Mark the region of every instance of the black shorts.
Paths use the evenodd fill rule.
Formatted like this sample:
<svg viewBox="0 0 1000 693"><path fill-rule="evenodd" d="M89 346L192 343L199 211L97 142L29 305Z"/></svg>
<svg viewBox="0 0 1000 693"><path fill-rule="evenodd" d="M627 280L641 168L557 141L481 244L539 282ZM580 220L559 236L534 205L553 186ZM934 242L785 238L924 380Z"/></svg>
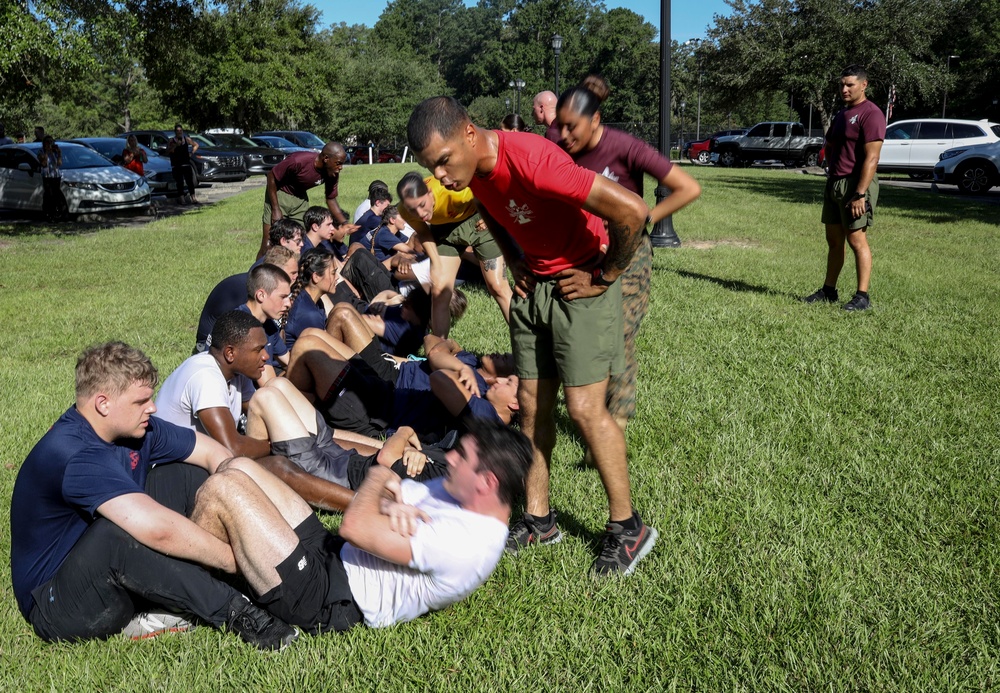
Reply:
<svg viewBox="0 0 1000 693"><path fill-rule="evenodd" d="M257 599L275 616L314 635L322 632L347 630L363 621L363 614L353 598L348 578L340 557L340 551L345 541L325 528L315 515L311 515L294 530L300 541L289 556L275 568L282 583Z"/></svg>
<svg viewBox="0 0 1000 693"><path fill-rule="evenodd" d="M372 368L361 359L354 357L350 362L342 379L327 395L317 407L322 413L324 418L331 427L355 432L372 437L382 437L385 433L388 421L391 416L395 384L382 379Z"/></svg>

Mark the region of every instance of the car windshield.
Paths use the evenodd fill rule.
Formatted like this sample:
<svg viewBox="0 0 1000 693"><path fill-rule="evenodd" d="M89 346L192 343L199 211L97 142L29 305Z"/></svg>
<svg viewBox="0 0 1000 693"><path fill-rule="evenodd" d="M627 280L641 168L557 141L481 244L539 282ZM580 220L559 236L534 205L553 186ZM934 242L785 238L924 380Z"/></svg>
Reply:
<svg viewBox="0 0 1000 693"><path fill-rule="evenodd" d="M115 166L110 161L94 151L81 145L81 146L61 146L62 160L62 169L71 169L94 168Z"/></svg>
<svg viewBox="0 0 1000 693"><path fill-rule="evenodd" d="M269 136L267 137L254 138L268 146L279 148L293 148L298 146L284 138Z"/></svg>
<svg viewBox="0 0 1000 693"><path fill-rule="evenodd" d="M301 132L300 135L301 139L305 142L307 146L314 147L321 147L325 146L325 142L317 136L312 133L308 132Z"/></svg>
<svg viewBox="0 0 1000 693"><path fill-rule="evenodd" d="M200 135L196 134L187 134L191 139L196 142L201 146L213 147L218 146L206 138Z"/></svg>
<svg viewBox="0 0 1000 693"><path fill-rule="evenodd" d="M90 141L85 143L102 155L108 158L113 158L121 155L126 146L126 141L121 139L112 139L110 140L104 140ZM147 157L157 157L160 155L143 145L139 144L139 148L146 153Z"/></svg>
<svg viewBox="0 0 1000 693"><path fill-rule="evenodd" d="M223 134L212 135L222 146L232 146L255 147L261 146L259 144L248 138L237 135Z"/></svg>

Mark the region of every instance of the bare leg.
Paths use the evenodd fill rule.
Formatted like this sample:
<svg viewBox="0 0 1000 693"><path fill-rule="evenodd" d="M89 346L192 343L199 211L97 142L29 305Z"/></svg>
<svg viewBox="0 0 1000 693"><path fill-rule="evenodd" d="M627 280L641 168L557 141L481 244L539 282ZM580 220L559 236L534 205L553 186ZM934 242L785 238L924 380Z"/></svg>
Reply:
<svg viewBox="0 0 1000 693"><path fill-rule="evenodd" d="M436 265L432 257L431 274L431 289L430 294L432 299L431 322L431 330L433 334L444 338L448 336L451 323L450 305L454 289L455 282L461 263L461 258L457 257L438 255Z"/></svg>
<svg viewBox="0 0 1000 693"><path fill-rule="evenodd" d="M553 415L559 384L558 380L553 379L539 380L528 380L522 379L519 384L518 399L522 421L522 431L533 443L533 460L526 479L526 512L537 517L546 516L550 512L549 499L549 463L555 442L555 424Z"/></svg>
<svg viewBox="0 0 1000 693"><path fill-rule="evenodd" d="M335 339L344 344L356 353L360 351L372 341L374 334L358 311L351 304L341 303L335 305L329 316L327 324L327 332Z"/></svg>
<svg viewBox="0 0 1000 693"><path fill-rule="evenodd" d="M247 429L248 435L255 438L278 442L297 439L316 435L316 410L293 385L286 380L287 385L278 387L268 386L260 389L254 394L249 406ZM263 426L264 438L259 437ZM292 399L300 406L293 404Z"/></svg>
<svg viewBox="0 0 1000 693"><path fill-rule="evenodd" d="M827 271L825 281L825 286L836 287L839 276L845 260L845 233L843 227L839 224L826 224L826 238L828 245L828 254Z"/></svg>
<svg viewBox="0 0 1000 693"><path fill-rule="evenodd" d="M855 255L858 285L858 291L867 293L869 285L872 261L871 254L867 239L867 234L865 229L847 232L847 241Z"/></svg>
<svg viewBox="0 0 1000 693"><path fill-rule="evenodd" d="M632 517L632 510L624 434L606 409L606 396L607 380L589 385L565 388L566 400L568 413L579 429L590 450L608 496L611 521L620 522Z"/></svg>
<svg viewBox="0 0 1000 693"><path fill-rule="evenodd" d="M319 338L307 336L299 338L293 348L287 375L292 384L304 393L310 393L321 399L325 398L334 382L348 364L326 341Z"/></svg>
<svg viewBox="0 0 1000 693"><path fill-rule="evenodd" d="M341 358L346 360L352 358L357 353L346 345L346 344L330 335L327 331L316 328L307 328L300 334L300 339L304 336L311 336L322 340L333 349L333 353L339 354Z"/></svg>
<svg viewBox="0 0 1000 693"><path fill-rule="evenodd" d="M505 320L509 323L510 304L512 297L512 289L506 277L506 269L504 260L502 256L494 259L480 261L483 277L488 291L497 303L500 308Z"/></svg>
<svg viewBox="0 0 1000 693"><path fill-rule="evenodd" d="M329 512L343 512L356 494L348 488L309 474L285 457L281 456L270 456L257 460L258 463L284 482L312 507Z"/></svg>

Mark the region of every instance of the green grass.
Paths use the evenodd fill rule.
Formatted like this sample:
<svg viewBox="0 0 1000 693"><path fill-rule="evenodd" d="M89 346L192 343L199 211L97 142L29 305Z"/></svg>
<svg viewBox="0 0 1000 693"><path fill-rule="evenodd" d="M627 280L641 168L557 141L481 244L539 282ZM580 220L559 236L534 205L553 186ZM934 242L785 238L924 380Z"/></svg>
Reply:
<svg viewBox="0 0 1000 693"><path fill-rule="evenodd" d="M628 433L635 505L660 532L658 546L630 580L595 583L586 575L608 510L597 473L579 465L583 450L563 411L553 466L553 498L567 534L564 543L503 559L491 581L462 605L389 630L302 639L285 654L258 654L232 636L209 630L137 644L120 641L46 645L35 637L15 609L6 557L0 564L0 688L7 690L148 689L349 690L984 690L1000 687L1000 435L997 277L1000 273L1000 208L885 186L871 241L874 256L873 311L859 315L794 301L821 284L826 246L818 220L823 180L782 171L690 169L705 185L702 199L674 218L683 248L656 252L651 307L640 338L639 412ZM59 236L0 226L0 505L6 508L18 466L35 442L72 400L72 371L77 353L89 343L118 337L147 350L165 376L190 353L201 302L218 279L247 267L259 243L260 194L248 193L215 206L138 228ZM495 349L508 343L498 312L484 292L472 289L470 311L453 334L468 349ZM341 196L345 209L360 201L372 174L358 166L344 171ZM382 165L373 171L391 184L411 166ZM841 294L851 295L855 275L850 265L841 280ZM9 536L0 531L0 555L9 555Z"/></svg>

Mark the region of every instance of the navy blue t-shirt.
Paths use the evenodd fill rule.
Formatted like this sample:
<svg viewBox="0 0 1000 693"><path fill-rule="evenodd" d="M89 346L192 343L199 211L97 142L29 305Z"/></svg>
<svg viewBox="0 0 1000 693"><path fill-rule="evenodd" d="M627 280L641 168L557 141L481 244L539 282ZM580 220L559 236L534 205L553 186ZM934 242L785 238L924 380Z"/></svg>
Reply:
<svg viewBox="0 0 1000 693"><path fill-rule="evenodd" d="M405 356L417 352L423 343L425 328L410 323L403 318L402 313L403 309L402 305L384 307L381 317L384 323L384 335L378 338L384 352L400 356Z"/></svg>
<svg viewBox="0 0 1000 693"><path fill-rule="evenodd" d="M195 433L151 416L145 436L140 439L127 439L109 443L101 439L74 406L65 412L32 450L19 470L11 501L11 564L14 593L22 614L27 617L34 603L31 591L51 579L84 532L97 517L97 510L103 503L125 494L143 493L148 472L153 465L188 459L195 448Z"/></svg>
<svg viewBox="0 0 1000 693"><path fill-rule="evenodd" d="M262 325L264 329L267 339L268 364L276 368L285 368L279 361L275 358L284 355L288 353L288 349L281 335L281 330L278 324L270 318L266 318ZM249 314L253 314L245 302L236 309Z"/></svg>
<svg viewBox="0 0 1000 693"><path fill-rule="evenodd" d="M327 317L322 306L317 304L304 289L298 296L290 309L285 325L285 343L288 351L291 351L300 334L306 329L310 327L325 329Z"/></svg>
<svg viewBox="0 0 1000 693"><path fill-rule="evenodd" d="M377 259L382 262L396 253L392 248L401 243L405 244L408 240L401 234L394 233L386 226L381 226L376 232L373 243L373 251Z"/></svg>
<svg viewBox="0 0 1000 693"><path fill-rule="evenodd" d="M382 222L381 216L370 209L356 221L359 228L350 235L350 243L361 243L366 249L372 249L372 239L376 230L381 226Z"/></svg>
<svg viewBox="0 0 1000 693"><path fill-rule="evenodd" d="M342 242L337 242L332 240L327 240L321 241L319 247L325 249L333 254L338 260L342 261L346 258L348 247ZM303 243L302 247L300 251L300 256L309 250L315 247L307 235L303 235L302 239Z"/></svg>
<svg viewBox="0 0 1000 693"><path fill-rule="evenodd" d="M390 424L393 430L407 424L422 434L436 433L441 435L445 432L459 427L459 423L431 391L430 377L431 371L426 361L409 361L400 365L394 391L392 419ZM480 396L471 398L463 415L495 421L502 421L493 405L485 397L489 386L476 369L478 357L470 352L462 351L457 354L458 359L473 369Z"/></svg>
<svg viewBox="0 0 1000 693"><path fill-rule="evenodd" d="M205 343L210 335L217 319L221 315L236 308L247 301L247 279L248 273L241 273L229 277L219 282L212 290L206 300L199 321L196 336L197 343Z"/></svg>

